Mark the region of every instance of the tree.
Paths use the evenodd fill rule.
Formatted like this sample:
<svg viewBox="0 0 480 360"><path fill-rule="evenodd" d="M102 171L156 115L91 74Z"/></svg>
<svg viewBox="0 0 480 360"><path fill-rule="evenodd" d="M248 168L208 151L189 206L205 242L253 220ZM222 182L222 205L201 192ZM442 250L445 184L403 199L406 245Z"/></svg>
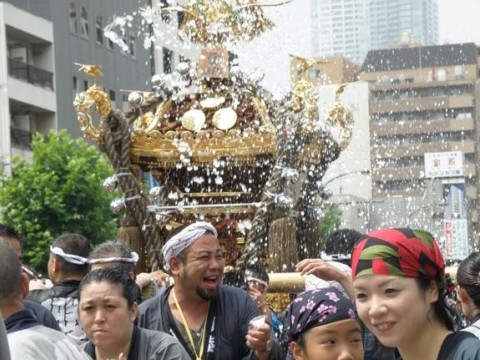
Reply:
<svg viewBox="0 0 480 360"><path fill-rule="evenodd" d="M105 157L93 146L89 145L82 139L72 139L66 130L58 132L52 131L46 136L37 133L32 140L33 161L29 162L20 158L14 158L11 177L0 177L0 208L2 221L13 227L23 235L25 260L38 270L44 270L49 257L49 246L57 236L67 233L79 233L89 238L93 245L114 236L117 222L109 207L113 195L105 191L102 186L104 179L113 174L113 170Z"/></svg>
<svg viewBox="0 0 480 360"><path fill-rule="evenodd" d="M320 231L324 240L333 232L339 229L341 223L342 213L338 206L338 205L332 203L326 205L324 211L324 216L320 223Z"/></svg>

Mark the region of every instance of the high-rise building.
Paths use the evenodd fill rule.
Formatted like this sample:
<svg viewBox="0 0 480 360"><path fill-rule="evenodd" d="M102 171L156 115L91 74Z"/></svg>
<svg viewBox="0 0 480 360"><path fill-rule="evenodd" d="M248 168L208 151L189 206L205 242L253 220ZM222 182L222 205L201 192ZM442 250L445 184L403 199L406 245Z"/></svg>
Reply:
<svg viewBox="0 0 480 360"><path fill-rule="evenodd" d="M372 172L372 195L375 200L384 199L385 206L380 212L389 223L383 225L415 225L438 231L445 244L452 239L459 243L468 238L472 239L479 229L478 202L478 166L480 155L477 143L479 135L478 78L478 49L474 43L404 48L384 50L374 50L369 52L363 65L359 78L370 83L370 136ZM392 198L397 198L399 204L392 205ZM452 255L447 257L455 258L455 245ZM393 213L402 208L401 214ZM464 233L468 227L468 234Z"/></svg>
<svg viewBox="0 0 480 360"><path fill-rule="evenodd" d="M360 64L369 50L387 48L407 42L425 45L435 45L438 40L438 10L436 0L311 0L312 56L333 56L340 55Z"/></svg>
<svg viewBox="0 0 480 360"><path fill-rule="evenodd" d="M115 108L124 109L127 104L128 90L150 90L153 65L151 50L144 47L143 35L148 33L148 27L142 29L132 21L133 25L124 27L125 33L116 28L118 36L125 45L123 49L104 36L104 27L113 21L115 16L135 15L146 1L134 0L104 0L100 1L84 0L46 0L40 1L6 0L0 2L2 10L0 17L0 87L5 87L0 100L1 157L4 163L9 163L12 154L18 154L20 149L28 158L30 135L37 131L45 133L50 129L65 128L75 136L82 136L73 106L75 94L86 89L93 84L93 79L78 71L80 64L100 64L103 74L97 81L110 96Z"/></svg>

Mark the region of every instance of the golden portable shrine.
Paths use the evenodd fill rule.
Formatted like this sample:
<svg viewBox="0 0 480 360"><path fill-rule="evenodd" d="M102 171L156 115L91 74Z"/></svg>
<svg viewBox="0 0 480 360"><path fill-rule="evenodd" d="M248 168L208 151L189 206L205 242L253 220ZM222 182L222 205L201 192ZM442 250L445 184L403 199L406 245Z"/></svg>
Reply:
<svg viewBox="0 0 480 360"><path fill-rule="evenodd" d="M321 180L328 166L349 143L353 121L351 114L336 101L323 119L319 117L317 89L305 79L315 60L301 59L299 71L304 77L289 94L277 101L259 84L262 79L242 73L232 53L227 50L227 44L256 37L273 24L263 16L262 5L251 1L233 2L202 0L186 7L176 6L141 9L144 16L155 21L163 12L178 11L184 14L178 31L180 40L201 44L202 50L198 64L180 62L173 73L153 75L151 90L131 91L128 97L131 107L125 112L112 109L110 99L97 83L101 71L96 65L82 65L81 70L96 79L94 85L76 96L74 103L81 128L86 138L95 141L108 156L116 172L114 177L106 180L104 187L111 192L118 185L124 197L111 203L114 212L126 211L117 237L128 242L143 258L143 263L154 269L162 268L161 249L168 231L182 224L201 219L211 222L217 229L229 263L241 253L236 265L240 267L248 261L265 261L271 276L271 292L289 292L301 290L301 277L290 274L300 259L319 254L319 220L318 202L323 191ZM151 173L159 184L146 192L141 180L143 173ZM278 309L290 300L274 300ZM330 128L335 128L336 138L331 135ZM94 121L94 115L98 115L100 121Z"/></svg>

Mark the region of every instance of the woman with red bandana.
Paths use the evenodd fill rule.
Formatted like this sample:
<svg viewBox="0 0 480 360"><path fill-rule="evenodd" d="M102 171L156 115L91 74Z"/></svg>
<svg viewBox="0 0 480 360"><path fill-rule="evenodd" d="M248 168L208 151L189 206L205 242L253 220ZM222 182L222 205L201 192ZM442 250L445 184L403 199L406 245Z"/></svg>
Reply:
<svg viewBox="0 0 480 360"><path fill-rule="evenodd" d="M403 360L457 360L480 359L480 341L467 332L453 332L453 323L445 302L446 287L444 270L445 264L437 244L432 235L424 230L404 229L383 229L366 234L355 246L352 255L352 276L356 305L359 317L382 344L388 347L397 348Z"/></svg>

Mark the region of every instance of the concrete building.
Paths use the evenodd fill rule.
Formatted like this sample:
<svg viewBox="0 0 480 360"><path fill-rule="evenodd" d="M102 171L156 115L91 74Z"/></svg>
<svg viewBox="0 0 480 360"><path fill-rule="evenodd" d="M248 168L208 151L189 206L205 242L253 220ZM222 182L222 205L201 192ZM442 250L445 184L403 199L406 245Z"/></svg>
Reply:
<svg viewBox="0 0 480 360"><path fill-rule="evenodd" d="M356 199L370 200L372 196L370 170L371 166L370 145L368 87L368 83L363 81L347 83L344 91L338 99L340 104L346 108L352 113L354 120L351 139L347 148L341 152L339 158L330 164L323 178L323 184L330 190L333 195L330 201L336 202L346 196ZM336 104L335 96L335 92L339 84L335 85L324 85L319 87L319 108L323 118L329 109Z"/></svg>
<svg viewBox="0 0 480 360"><path fill-rule="evenodd" d="M370 51L363 65L359 78L370 83L370 134L372 170L372 193L378 213L382 213L389 226L417 226L429 229L447 243L449 234L445 232L451 221L468 225L468 233L471 249L478 233L478 168L479 152L476 144L479 136L479 108L476 104L479 91L478 84L478 50L474 43L379 50ZM454 215L448 214L449 199L461 192L460 200L452 200L456 205L466 203L466 211L453 210ZM449 166L456 169L453 173L447 171ZM442 165L443 158L449 161L447 165Z"/></svg>
<svg viewBox="0 0 480 360"><path fill-rule="evenodd" d="M78 72L79 66L74 63L101 65L104 76L98 80L110 96L115 107L121 109L125 107L128 96L128 90L123 92L119 89L134 90L151 89L150 81L153 67L153 60L150 49L145 49L143 36L149 34L148 26L143 29L138 26L138 9L146 2L138 0L105 0L101 1L85 0L48 0L40 1L6 0L0 2L3 10L0 19L0 43L2 47L0 66L0 86L7 90L2 91L2 104L8 103L8 107L2 105L0 119L2 140L1 144L2 158L9 158L12 153L12 145L15 150L20 145L28 151L31 134L36 131L46 132L52 128L65 128L76 137L81 135L72 102L76 93L84 90L92 85L92 79ZM134 17L131 27L126 26L123 34L117 27L119 38L127 45L123 49L105 37L103 31L106 25L113 21L115 15L130 15Z"/></svg>
<svg viewBox="0 0 480 360"><path fill-rule="evenodd" d="M47 133L49 129L57 127L57 97L55 91L55 69L53 24L49 21L22 10L8 3L0 2L0 55L0 99L0 172L10 173L11 156L22 156L27 158L31 155L30 150L31 136L33 132Z"/></svg>
<svg viewBox="0 0 480 360"><path fill-rule="evenodd" d="M341 55L356 63L361 63L369 50L388 48L399 43L402 38L410 43L415 43L423 45L435 45L438 40L438 8L435 0L311 0L312 56L334 56Z"/></svg>
<svg viewBox="0 0 480 360"><path fill-rule="evenodd" d="M359 207L369 204L372 197L372 190L370 174L371 162L370 152L369 107L369 85L366 81L355 81L360 67L342 57L328 57L319 59L318 63L312 66L307 73L306 79L318 87L320 119L322 122L331 107L337 105L337 101L352 113L354 120L352 131L352 137L347 148L341 152L339 158L330 164L322 180L324 185L332 195L327 201L337 204L342 213L342 227L354 228L360 231L367 231L368 224L367 217L367 211L362 211ZM301 74L298 70L302 68L301 59L291 58L291 79L293 86L301 79ZM336 91L341 84L346 85L340 97L336 99ZM336 133L334 128L331 133Z"/></svg>
<svg viewBox="0 0 480 360"><path fill-rule="evenodd" d="M310 67L307 76L307 80L311 83L317 86L337 84L337 85L345 83L354 82L361 66L355 64L343 57L339 56L329 57L319 58L317 63ZM300 80L302 79L302 60L297 57L292 57L290 64L290 79L293 86Z"/></svg>
<svg viewBox="0 0 480 360"><path fill-rule="evenodd" d="M155 73L159 74L164 73L171 73L180 62L184 62L191 63L198 62L200 54L200 45L189 43L184 43L179 40L178 33L183 16L183 12L170 12L164 11L153 25L153 33L156 39L154 51L155 65ZM166 0L152 0L152 7L155 8L167 5Z"/></svg>

